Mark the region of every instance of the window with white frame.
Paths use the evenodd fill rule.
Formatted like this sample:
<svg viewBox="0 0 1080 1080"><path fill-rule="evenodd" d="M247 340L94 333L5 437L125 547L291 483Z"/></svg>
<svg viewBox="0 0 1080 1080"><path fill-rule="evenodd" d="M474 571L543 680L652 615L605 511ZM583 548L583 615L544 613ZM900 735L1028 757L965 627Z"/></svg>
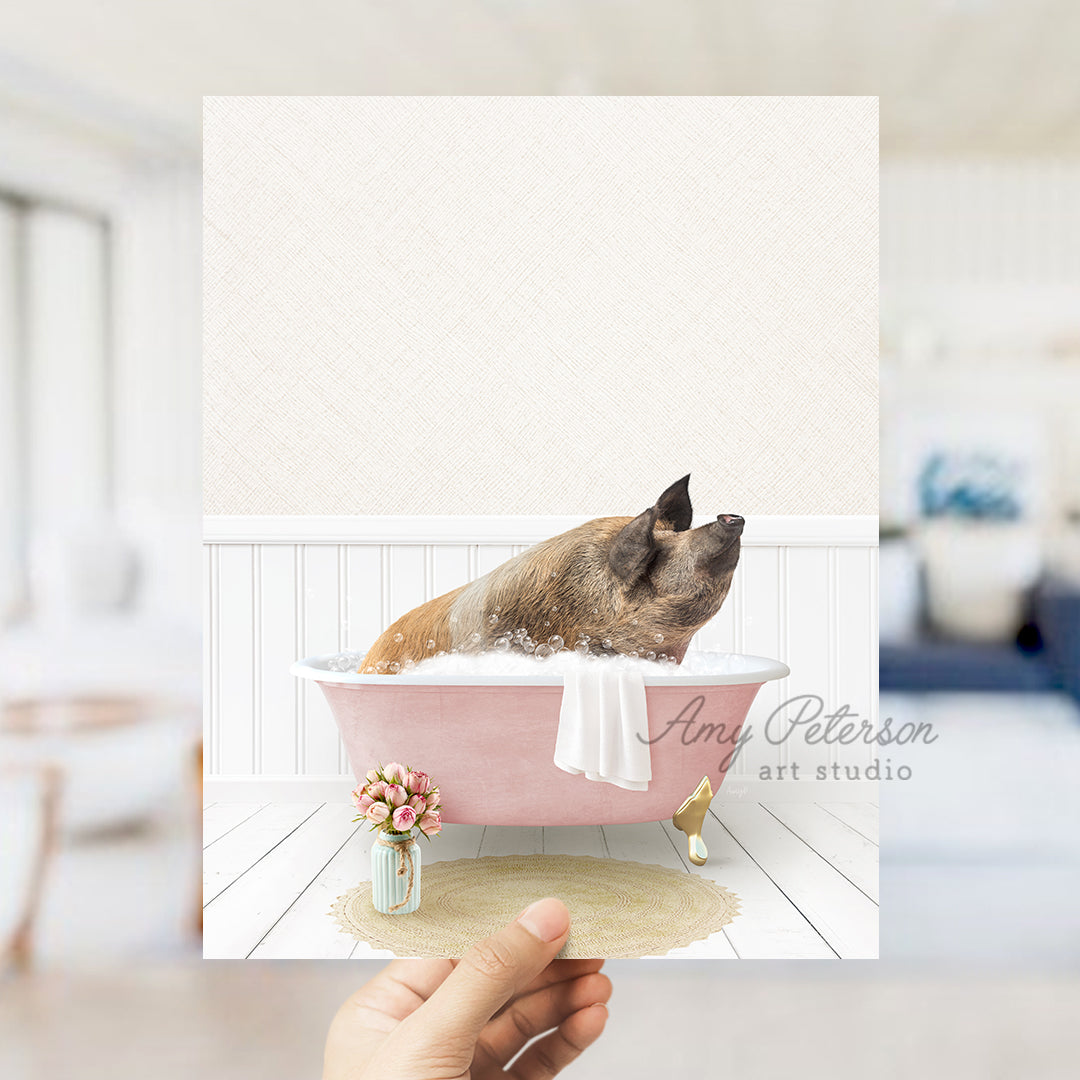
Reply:
<svg viewBox="0 0 1080 1080"><path fill-rule="evenodd" d="M108 221L92 212L0 191L0 521L0 623L25 615L31 603L28 568L35 549L47 552L49 538L90 522L107 520L113 506L113 436L110 271L111 234Z"/></svg>

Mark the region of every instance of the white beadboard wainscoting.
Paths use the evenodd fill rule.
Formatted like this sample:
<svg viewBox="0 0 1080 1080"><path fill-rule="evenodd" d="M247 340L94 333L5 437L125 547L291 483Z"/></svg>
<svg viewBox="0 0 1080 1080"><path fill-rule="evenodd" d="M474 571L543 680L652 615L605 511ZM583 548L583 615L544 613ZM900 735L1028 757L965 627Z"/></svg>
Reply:
<svg viewBox="0 0 1080 1080"><path fill-rule="evenodd" d="M394 620L413 607L489 571L533 543L588 520L583 517L216 517L207 517L204 528L205 612L205 741L208 797L226 801L338 800L346 797L353 782L342 742L318 686L289 676L288 666L299 657L347 649L363 650ZM799 694L820 694L830 709L846 704L861 717L877 718L877 518L868 516L758 516L747 521L739 567L723 609L696 637L693 648L761 654L783 660L792 669L788 679L764 685L750 714L754 735L726 779L720 800L739 801L763 799L761 768L798 764L801 778L767 783L769 799L875 798L871 780L815 780L818 766L867 766L878 753L868 745L769 744L763 733L764 721L780 703Z"/></svg>

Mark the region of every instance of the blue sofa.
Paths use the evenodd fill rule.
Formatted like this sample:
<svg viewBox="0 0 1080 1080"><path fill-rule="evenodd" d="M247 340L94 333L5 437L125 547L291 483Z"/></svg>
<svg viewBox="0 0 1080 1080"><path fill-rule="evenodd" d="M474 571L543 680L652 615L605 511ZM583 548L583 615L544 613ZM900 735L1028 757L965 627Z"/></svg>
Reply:
<svg viewBox="0 0 1080 1080"><path fill-rule="evenodd" d="M987 645L946 641L928 635L918 642L904 645L882 645L880 652L880 690L913 692L944 691L1037 692L1064 690L1080 701L1080 587L1049 578L1038 585L1032 597L1031 620L1036 633L1029 628L1015 643Z"/></svg>

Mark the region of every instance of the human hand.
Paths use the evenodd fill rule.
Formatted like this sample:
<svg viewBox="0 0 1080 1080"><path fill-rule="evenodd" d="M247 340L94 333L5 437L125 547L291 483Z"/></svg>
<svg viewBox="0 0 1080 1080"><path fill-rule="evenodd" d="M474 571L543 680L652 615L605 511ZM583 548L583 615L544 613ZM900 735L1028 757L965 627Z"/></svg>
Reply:
<svg viewBox="0 0 1080 1080"><path fill-rule="evenodd" d="M324 1080L482 1080L507 1074L520 1080L540 1080L557 1074L602 1034L612 983L600 970L603 960L553 960L569 934L569 912L560 901L550 898L535 902L506 927L474 947L460 960L395 960L345 1002L330 1025L324 1061ZM507 1064L532 1038L544 1034L505 1072Z"/></svg>

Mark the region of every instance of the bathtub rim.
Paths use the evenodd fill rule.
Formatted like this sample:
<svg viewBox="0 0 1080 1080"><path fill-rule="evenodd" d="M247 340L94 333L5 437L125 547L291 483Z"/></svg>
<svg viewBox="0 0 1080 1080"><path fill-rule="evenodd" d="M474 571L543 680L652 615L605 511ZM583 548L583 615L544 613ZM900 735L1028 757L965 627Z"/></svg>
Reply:
<svg viewBox="0 0 1080 1080"><path fill-rule="evenodd" d="M331 671L326 663L340 653L329 653L297 660L290 665L289 672L296 677L321 683L356 686L372 685L387 686L398 685L421 686L563 686L563 675L558 673L543 675L430 675L398 674L394 676ZM644 675L645 687L714 686L759 684L787 677L791 670L784 662L754 654L707 652L707 655L736 656L756 663L751 670L727 674L707 675Z"/></svg>

